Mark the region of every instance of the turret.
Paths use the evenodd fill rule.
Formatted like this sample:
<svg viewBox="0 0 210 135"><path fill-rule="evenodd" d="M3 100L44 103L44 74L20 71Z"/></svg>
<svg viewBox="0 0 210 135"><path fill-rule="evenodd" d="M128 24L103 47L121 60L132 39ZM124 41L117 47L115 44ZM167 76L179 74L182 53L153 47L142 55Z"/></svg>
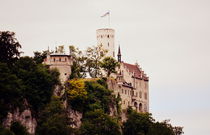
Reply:
<svg viewBox="0 0 210 135"><path fill-rule="evenodd" d="M122 63L121 62L121 52L120 47L119 45L118 52L118 56L117 54L118 58L118 62Z"/></svg>

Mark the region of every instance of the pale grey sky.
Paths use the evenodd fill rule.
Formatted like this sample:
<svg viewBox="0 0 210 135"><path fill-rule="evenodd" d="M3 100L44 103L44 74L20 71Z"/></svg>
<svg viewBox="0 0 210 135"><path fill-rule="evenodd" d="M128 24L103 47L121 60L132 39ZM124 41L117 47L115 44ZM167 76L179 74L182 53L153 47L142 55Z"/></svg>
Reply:
<svg viewBox="0 0 210 135"><path fill-rule="evenodd" d="M72 44L82 49L96 44L96 29L107 26L107 19L99 17L110 9L111 15L111 27L115 29L116 33L116 45L121 44L122 58L125 62L133 63L138 62L150 77L150 111L157 120L171 119L172 124L177 125L184 126L185 135L209 135L210 131L210 73L210 0L20 0L16 1L12 0L0 0L0 30L8 30L16 32L17 38L22 45L25 55L32 55L34 51L46 50L49 45L53 50L56 45L63 44L67 46Z"/></svg>

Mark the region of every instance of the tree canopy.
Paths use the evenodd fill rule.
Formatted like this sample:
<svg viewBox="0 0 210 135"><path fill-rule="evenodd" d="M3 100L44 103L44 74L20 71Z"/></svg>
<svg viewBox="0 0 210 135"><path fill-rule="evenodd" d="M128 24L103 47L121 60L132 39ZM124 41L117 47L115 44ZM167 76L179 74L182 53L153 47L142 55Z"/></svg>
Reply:
<svg viewBox="0 0 210 135"><path fill-rule="evenodd" d="M109 77L111 73L116 73L116 68L119 64L114 58L110 57L106 57L102 60L101 65L102 69L107 73L107 77Z"/></svg>
<svg viewBox="0 0 210 135"><path fill-rule="evenodd" d="M88 49L86 51L86 55L87 59L86 64L87 70L92 78L102 77L102 75L100 63L101 59L104 57L107 52L107 50L104 50L102 46L103 45L97 45L99 46L88 47Z"/></svg>
<svg viewBox="0 0 210 135"><path fill-rule="evenodd" d="M168 122L170 121L157 122L153 119L151 114L147 113L138 113L130 108L128 110L128 117L127 121L123 123L123 134L126 135L180 135L183 133L182 128L183 127L174 127Z"/></svg>
<svg viewBox="0 0 210 135"><path fill-rule="evenodd" d="M18 58L20 57L21 52L19 50L21 47L20 43L19 43L15 37L15 33L14 32L6 31L0 31L0 62L11 64L12 63Z"/></svg>

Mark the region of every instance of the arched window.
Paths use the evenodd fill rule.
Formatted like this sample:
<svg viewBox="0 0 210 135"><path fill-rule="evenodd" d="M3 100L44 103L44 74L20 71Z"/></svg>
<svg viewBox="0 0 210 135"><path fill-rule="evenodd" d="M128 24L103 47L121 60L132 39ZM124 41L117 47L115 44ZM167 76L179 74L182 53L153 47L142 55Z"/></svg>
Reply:
<svg viewBox="0 0 210 135"><path fill-rule="evenodd" d="M134 102L134 106L136 110L138 110L138 106L137 102Z"/></svg>
<svg viewBox="0 0 210 135"><path fill-rule="evenodd" d="M109 35L107 35L107 38L109 38Z"/></svg>
<svg viewBox="0 0 210 135"><path fill-rule="evenodd" d="M143 107L141 102L139 105L139 111L142 112L143 110L142 111Z"/></svg>

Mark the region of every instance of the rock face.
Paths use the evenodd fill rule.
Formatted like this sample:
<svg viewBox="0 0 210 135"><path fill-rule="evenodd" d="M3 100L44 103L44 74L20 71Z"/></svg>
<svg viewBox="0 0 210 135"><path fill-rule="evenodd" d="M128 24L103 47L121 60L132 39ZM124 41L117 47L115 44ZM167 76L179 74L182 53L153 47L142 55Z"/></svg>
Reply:
<svg viewBox="0 0 210 135"><path fill-rule="evenodd" d="M4 127L9 128L10 128L11 124L16 121L20 122L23 126L25 126L29 133L31 134L35 134L35 130L37 125L36 119L34 118L33 117L30 109L28 108L24 110L21 113L18 107L14 112L9 112L6 118L3 123Z"/></svg>
<svg viewBox="0 0 210 135"><path fill-rule="evenodd" d="M67 114L69 118L70 118L72 122L70 126L73 128L80 128L81 124L81 120L83 116L82 113L79 112L74 110L69 107L67 109Z"/></svg>

